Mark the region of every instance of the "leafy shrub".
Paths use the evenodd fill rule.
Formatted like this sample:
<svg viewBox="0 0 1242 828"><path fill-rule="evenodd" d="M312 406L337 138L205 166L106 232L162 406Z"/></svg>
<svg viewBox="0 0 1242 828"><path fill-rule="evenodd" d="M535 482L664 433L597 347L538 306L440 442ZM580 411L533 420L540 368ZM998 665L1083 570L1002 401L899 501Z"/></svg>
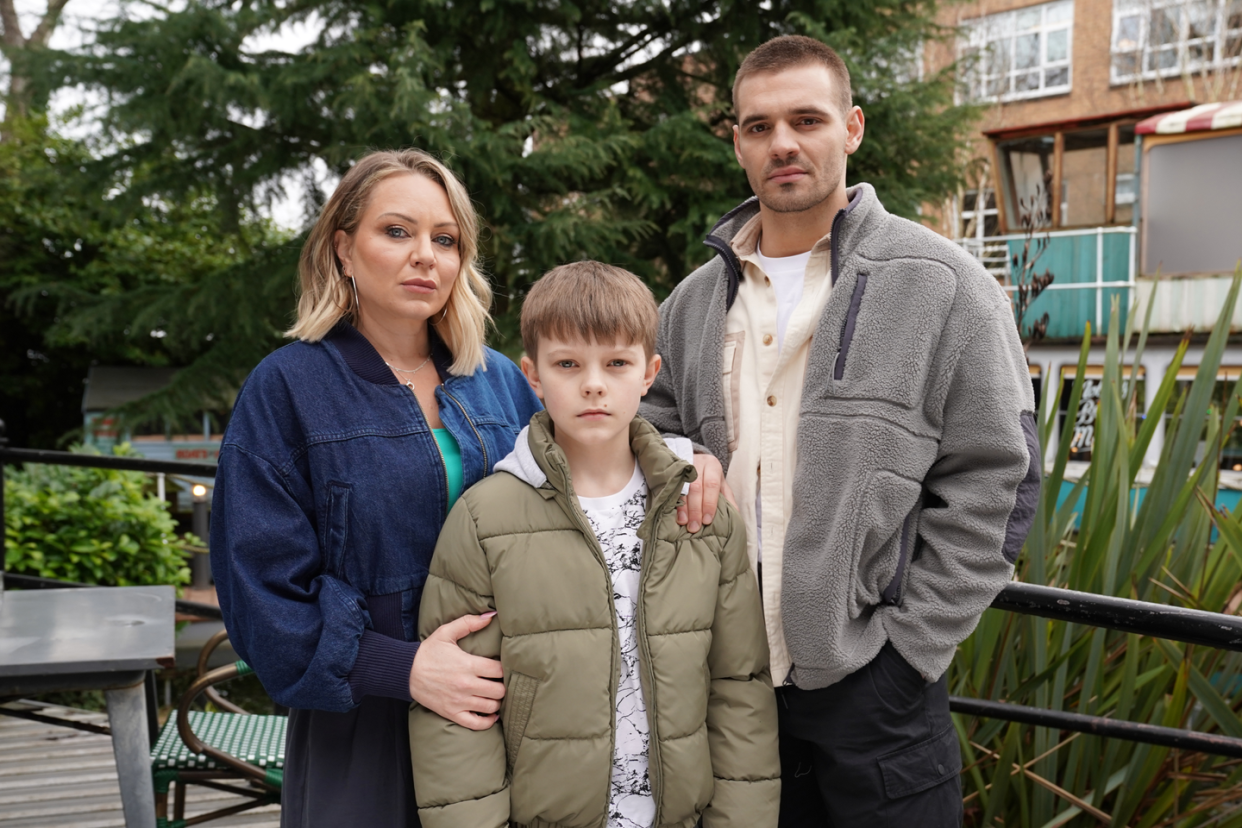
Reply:
<svg viewBox="0 0 1242 828"><path fill-rule="evenodd" d="M67 466L27 464L24 469L5 468L5 551L7 572L109 586L189 583L190 576L185 557L185 544L199 542L191 535L179 537L167 504L148 491L148 479L143 473ZM119 447L117 454L127 453L128 447Z"/></svg>

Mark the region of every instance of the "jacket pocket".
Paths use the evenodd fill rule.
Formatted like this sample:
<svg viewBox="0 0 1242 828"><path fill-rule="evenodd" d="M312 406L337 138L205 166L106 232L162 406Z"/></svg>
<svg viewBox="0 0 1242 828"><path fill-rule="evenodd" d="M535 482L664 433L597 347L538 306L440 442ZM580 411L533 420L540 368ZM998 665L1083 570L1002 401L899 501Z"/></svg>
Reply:
<svg viewBox="0 0 1242 828"><path fill-rule="evenodd" d="M868 274L859 271L850 303L842 334L840 346L834 366L833 377L835 381L843 379L845 366L849 350L853 340L858 316L863 295L866 289Z"/></svg>
<svg viewBox="0 0 1242 828"><path fill-rule="evenodd" d="M897 565L892 579L881 593L881 603L891 605L900 605L904 590L904 580L908 564L915 558L914 553L917 542L917 517L922 498L909 513L903 522L899 539L899 547Z"/></svg>
<svg viewBox="0 0 1242 828"><path fill-rule="evenodd" d="M961 754L956 731L951 727L921 743L883 756L878 759L887 799L897 799L925 791L951 779L961 772Z"/></svg>
<svg viewBox="0 0 1242 828"><path fill-rule="evenodd" d="M503 718L503 730L506 748L506 758L509 771L513 770L524 733L529 720L538 683L538 679L516 672L512 672L506 689L507 705Z"/></svg>
<svg viewBox="0 0 1242 828"><path fill-rule="evenodd" d="M722 388L724 400L726 432L729 452L737 451L740 438L737 426L740 413L740 396L741 372L745 331L738 331L724 335L722 367Z"/></svg>
<svg viewBox="0 0 1242 828"><path fill-rule="evenodd" d="M328 491L326 509L327 516L323 548L326 552L326 571L339 579L345 579L344 565L348 536L350 485L338 482L330 482L327 487Z"/></svg>

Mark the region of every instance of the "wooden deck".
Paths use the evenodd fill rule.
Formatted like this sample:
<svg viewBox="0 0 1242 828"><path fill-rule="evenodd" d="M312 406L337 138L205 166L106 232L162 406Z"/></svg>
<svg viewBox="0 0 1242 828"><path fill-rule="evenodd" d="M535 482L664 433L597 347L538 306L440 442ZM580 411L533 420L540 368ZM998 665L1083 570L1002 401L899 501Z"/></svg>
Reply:
<svg viewBox="0 0 1242 828"><path fill-rule="evenodd" d="M0 715L0 828L125 828L110 737ZM190 787L185 815L189 817L243 801L242 797L198 787ZM279 806L269 806L205 824L218 827L279 828ZM40 712L52 716L106 725L105 714L62 708L48 708Z"/></svg>

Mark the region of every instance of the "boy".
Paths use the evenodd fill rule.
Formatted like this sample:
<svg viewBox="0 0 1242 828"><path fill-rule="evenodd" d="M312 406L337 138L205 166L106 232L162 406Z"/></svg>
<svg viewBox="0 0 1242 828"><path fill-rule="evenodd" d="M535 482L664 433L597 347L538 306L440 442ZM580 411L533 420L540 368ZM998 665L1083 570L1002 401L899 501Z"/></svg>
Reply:
<svg viewBox="0 0 1242 828"><path fill-rule="evenodd" d="M470 653L501 658L506 688L499 727L473 732L413 704L409 718L415 787L422 823L429 828L499 828L506 825L623 828L663 826L775 826L779 799L776 716L760 602L740 519L730 507L693 536L676 523L676 502L695 473L693 465L675 451L635 412L661 367L654 348L659 313L651 293L633 273L595 262L581 262L552 269L531 289L522 308L523 370L544 405L493 474L463 494L441 533L421 603L420 634L426 637L446 620L495 610L497 620L459 642Z"/></svg>

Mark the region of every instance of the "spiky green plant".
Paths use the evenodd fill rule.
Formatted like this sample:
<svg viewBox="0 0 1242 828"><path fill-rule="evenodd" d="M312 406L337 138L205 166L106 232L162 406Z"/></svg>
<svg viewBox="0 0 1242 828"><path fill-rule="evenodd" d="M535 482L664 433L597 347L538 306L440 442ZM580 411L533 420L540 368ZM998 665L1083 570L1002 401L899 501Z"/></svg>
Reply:
<svg viewBox="0 0 1242 828"><path fill-rule="evenodd" d="M1213 394L1242 278L1239 268L1189 389L1176 396L1178 372L1189 343L1184 339L1164 377L1145 378L1160 383L1148 416L1138 414L1138 367L1146 344L1151 307L1135 342L1134 311L1120 337L1117 304L1113 305L1090 465L1058 508L1074 428L1068 416L1016 577L1020 581L1218 612L1238 610L1242 569L1242 507L1232 514L1215 508L1220 450L1240 412L1237 383L1223 401ZM955 715L967 767L963 780L968 825L1043 828L1059 826L1213 826L1242 828L1242 761L987 719ZM949 675L953 694L1242 737L1241 654L988 609L974 635L962 645ZM1141 498L1135 481L1162 414L1171 407L1166 437L1149 485ZM1040 437L1047 447L1059 408L1060 383L1047 382L1040 407ZM1090 345L1090 328L1083 340L1067 411L1077 411Z"/></svg>

